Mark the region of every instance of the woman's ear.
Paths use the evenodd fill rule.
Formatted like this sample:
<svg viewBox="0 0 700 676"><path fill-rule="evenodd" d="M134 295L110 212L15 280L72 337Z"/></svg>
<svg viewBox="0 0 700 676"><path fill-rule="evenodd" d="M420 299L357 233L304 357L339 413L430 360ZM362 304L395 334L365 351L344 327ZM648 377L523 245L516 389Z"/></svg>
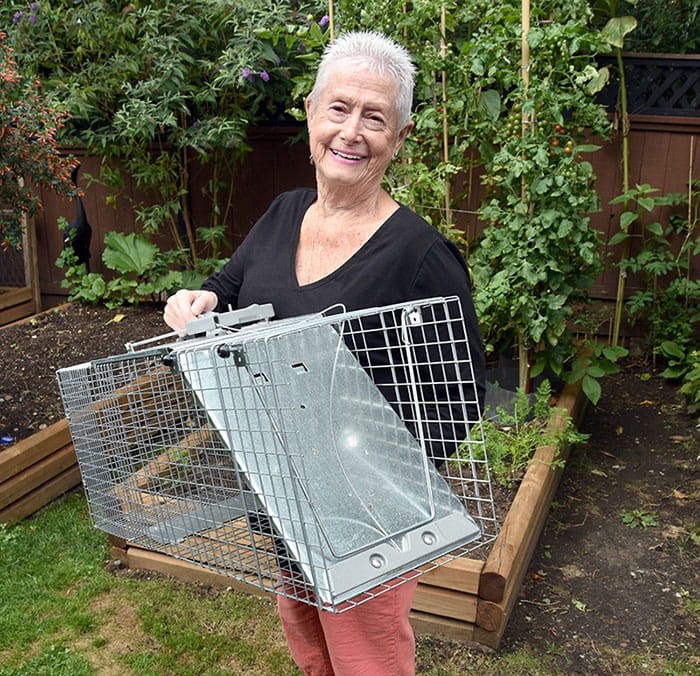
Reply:
<svg viewBox="0 0 700 676"><path fill-rule="evenodd" d="M403 145L407 137L415 125L413 121L409 121L399 132L395 148L395 154L397 154Z"/></svg>
<svg viewBox="0 0 700 676"><path fill-rule="evenodd" d="M313 104L311 98L311 96L307 96L305 100L305 109L306 113L307 121L311 119L313 114Z"/></svg>

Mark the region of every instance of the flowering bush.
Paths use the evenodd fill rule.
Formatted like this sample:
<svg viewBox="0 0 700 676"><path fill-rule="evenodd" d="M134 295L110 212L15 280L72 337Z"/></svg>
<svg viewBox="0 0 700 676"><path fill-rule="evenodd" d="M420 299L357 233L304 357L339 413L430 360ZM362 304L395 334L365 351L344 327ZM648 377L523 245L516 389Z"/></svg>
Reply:
<svg viewBox="0 0 700 676"><path fill-rule="evenodd" d="M0 246L4 249L9 247L18 248L21 243L23 216L33 214L41 206L37 195L24 184L25 179L34 184L50 188L63 195L72 196L76 191L70 180L70 171L74 164L72 158L62 157L59 153L56 137L66 118L65 114L54 107L42 93L39 80L24 77L17 67L12 49L5 44L5 33L0 33L0 154Z"/></svg>

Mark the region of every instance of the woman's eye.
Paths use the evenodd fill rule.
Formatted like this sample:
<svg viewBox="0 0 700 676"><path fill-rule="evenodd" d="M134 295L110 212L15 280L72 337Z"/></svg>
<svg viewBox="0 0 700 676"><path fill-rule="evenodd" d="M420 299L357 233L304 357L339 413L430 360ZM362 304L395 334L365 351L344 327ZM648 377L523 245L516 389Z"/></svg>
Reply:
<svg viewBox="0 0 700 676"><path fill-rule="evenodd" d="M381 116L377 115L371 115L366 118L367 122L365 123L370 127L374 129L380 128L384 126L384 120Z"/></svg>

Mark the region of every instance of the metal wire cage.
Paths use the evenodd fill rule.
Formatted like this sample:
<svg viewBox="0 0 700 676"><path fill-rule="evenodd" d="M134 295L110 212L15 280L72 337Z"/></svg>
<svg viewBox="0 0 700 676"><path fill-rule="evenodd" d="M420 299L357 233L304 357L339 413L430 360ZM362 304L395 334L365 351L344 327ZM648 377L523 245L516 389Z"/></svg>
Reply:
<svg viewBox="0 0 700 676"><path fill-rule="evenodd" d="M58 370L59 385L95 526L137 545L184 559L268 590L338 613L493 540L497 529L474 375L459 299L441 298L351 312L335 311L292 319L268 321L271 306L209 316L187 326L189 337L154 346L145 343L166 340L173 334L128 347L128 353Z"/></svg>

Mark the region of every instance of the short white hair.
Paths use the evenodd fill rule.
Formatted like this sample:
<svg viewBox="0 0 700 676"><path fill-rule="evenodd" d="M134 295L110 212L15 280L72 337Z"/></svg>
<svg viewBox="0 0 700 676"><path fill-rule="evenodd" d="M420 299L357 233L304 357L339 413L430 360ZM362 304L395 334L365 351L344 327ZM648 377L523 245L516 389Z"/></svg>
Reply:
<svg viewBox="0 0 700 676"><path fill-rule="evenodd" d="M400 129L409 122L412 106L414 82L416 70L409 53L405 48L379 32L363 31L354 31L340 35L331 43L325 49L318 68L314 85L309 97L312 107L316 104L323 88L326 84L332 70L342 61L350 60L361 63L370 71L389 75L397 85L396 107Z"/></svg>

